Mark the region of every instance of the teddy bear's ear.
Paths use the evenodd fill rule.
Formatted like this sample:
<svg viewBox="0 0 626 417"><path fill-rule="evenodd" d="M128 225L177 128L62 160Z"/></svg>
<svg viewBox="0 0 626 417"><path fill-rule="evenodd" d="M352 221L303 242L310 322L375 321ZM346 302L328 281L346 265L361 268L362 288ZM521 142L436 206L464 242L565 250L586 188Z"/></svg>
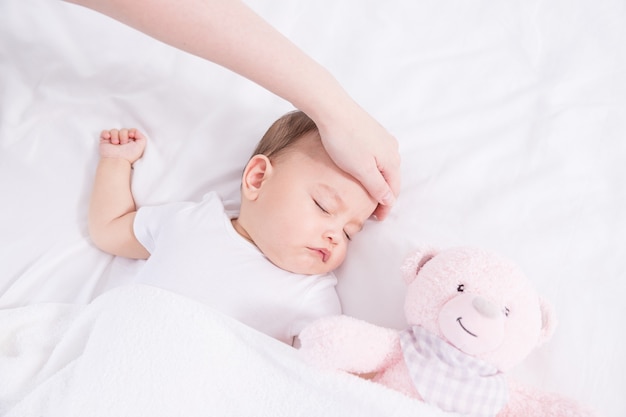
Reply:
<svg viewBox="0 0 626 417"><path fill-rule="evenodd" d="M427 247L425 246L412 251L405 259L401 268L401 273L406 284L410 284L416 277L420 269L440 251L432 247Z"/></svg>
<svg viewBox="0 0 626 417"><path fill-rule="evenodd" d="M557 324L557 321L555 311L552 305L546 300L540 296L539 300L542 316L542 327L538 342L538 346L550 339L553 334Z"/></svg>

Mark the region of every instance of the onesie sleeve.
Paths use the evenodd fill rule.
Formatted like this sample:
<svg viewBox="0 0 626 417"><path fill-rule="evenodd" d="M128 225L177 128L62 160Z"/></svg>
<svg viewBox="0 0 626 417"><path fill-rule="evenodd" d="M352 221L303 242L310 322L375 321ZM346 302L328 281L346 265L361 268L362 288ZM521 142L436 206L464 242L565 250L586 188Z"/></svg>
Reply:
<svg viewBox="0 0 626 417"><path fill-rule="evenodd" d="M186 202L177 202L154 206L146 206L138 209L133 225L133 230L136 238L151 254L154 252L161 230L180 212L194 205L194 203Z"/></svg>

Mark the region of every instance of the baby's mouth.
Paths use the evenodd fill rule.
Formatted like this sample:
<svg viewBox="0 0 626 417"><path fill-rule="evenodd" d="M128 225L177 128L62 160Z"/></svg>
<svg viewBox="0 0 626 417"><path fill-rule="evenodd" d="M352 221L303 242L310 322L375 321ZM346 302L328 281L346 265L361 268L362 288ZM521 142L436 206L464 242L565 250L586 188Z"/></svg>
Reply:
<svg viewBox="0 0 626 417"><path fill-rule="evenodd" d="M328 249L320 248L309 248L312 250L318 253L322 259L322 262L326 262L329 259L330 255L330 251L326 250Z"/></svg>

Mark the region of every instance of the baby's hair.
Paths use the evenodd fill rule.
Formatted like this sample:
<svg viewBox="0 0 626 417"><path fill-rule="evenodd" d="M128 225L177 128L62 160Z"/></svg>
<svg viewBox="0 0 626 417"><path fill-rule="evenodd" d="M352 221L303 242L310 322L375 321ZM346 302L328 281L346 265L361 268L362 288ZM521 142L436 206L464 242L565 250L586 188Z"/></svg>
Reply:
<svg viewBox="0 0 626 417"><path fill-rule="evenodd" d="M273 123L259 142L252 155L262 154L271 159L276 157L306 134L312 131L318 132L316 124L302 111L296 110L285 114Z"/></svg>

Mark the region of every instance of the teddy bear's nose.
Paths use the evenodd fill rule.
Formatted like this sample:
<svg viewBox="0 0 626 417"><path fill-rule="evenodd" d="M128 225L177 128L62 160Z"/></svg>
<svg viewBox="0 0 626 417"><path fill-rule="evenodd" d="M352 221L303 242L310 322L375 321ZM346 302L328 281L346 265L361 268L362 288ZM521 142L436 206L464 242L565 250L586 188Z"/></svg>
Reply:
<svg viewBox="0 0 626 417"><path fill-rule="evenodd" d="M487 299L481 296L476 296L472 302L473 307L483 316L489 318L496 318L500 314L500 310L498 308L494 303Z"/></svg>

